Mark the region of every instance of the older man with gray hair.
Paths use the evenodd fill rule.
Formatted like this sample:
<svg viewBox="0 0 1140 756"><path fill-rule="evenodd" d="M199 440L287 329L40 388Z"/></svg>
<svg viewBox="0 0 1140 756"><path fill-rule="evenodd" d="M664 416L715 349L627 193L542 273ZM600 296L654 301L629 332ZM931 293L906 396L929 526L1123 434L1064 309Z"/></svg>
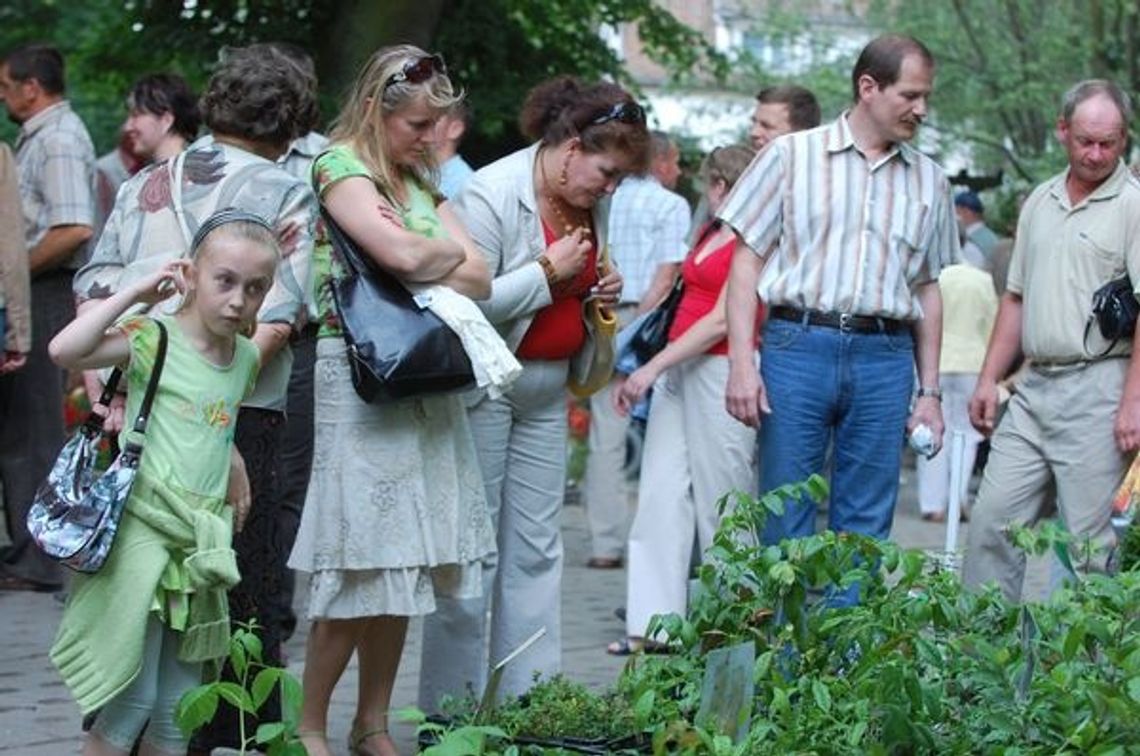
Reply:
<svg viewBox="0 0 1140 756"><path fill-rule="evenodd" d="M1089 319L1094 292L1112 280L1140 281L1140 185L1122 162L1132 110L1128 95L1110 80L1080 82L1065 94L1056 134L1068 157L1068 168L1035 189L1021 212L1006 288L970 407L971 423L985 435L993 434L990 456L973 515L963 576L969 587L995 581L1010 599L1020 598L1026 556L1008 540L1010 525L1033 525L1047 515L1048 491L1055 487L1059 514L1081 548L1092 547L1077 566L1082 572L1103 570L1113 538L1109 504L1133 454L1140 446L1140 362L1133 359L1140 335L1120 340L1106 340ZM1022 353L1032 366L996 427L997 384Z"/></svg>

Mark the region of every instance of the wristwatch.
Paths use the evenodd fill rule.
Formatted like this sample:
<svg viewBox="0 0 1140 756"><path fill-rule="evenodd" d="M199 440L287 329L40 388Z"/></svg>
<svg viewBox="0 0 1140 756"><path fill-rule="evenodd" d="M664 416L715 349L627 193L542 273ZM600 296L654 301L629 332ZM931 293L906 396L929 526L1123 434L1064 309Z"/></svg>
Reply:
<svg viewBox="0 0 1140 756"><path fill-rule="evenodd" d="M943 393L940 387L921 387L916 390L916 398L931 397L941 402L943 397Z"/></svg>

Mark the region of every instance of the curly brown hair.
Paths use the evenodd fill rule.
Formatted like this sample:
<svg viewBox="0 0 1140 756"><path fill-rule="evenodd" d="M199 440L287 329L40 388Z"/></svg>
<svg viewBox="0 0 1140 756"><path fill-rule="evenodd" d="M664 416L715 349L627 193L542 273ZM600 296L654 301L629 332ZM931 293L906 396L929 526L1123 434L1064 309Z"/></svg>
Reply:
<svg viewBox="0 0 1140 756"><path fill-rule="evenodd" d="M586 83L572 76L560 76L539 84L530 91L523 105L519 119L520 130L525 136L549 146L554 146L577 137L587 153L614 151L628 156L630 170L635 173L644 171L649 162L650 136L643 118L635 122L612 118L597 122L623 103L638 106L633 97L619 85L607 82Z"/></svg>
<svg viewBox="0 0 1140 756"><path fill-rule="evenodd" d="M265 144L288 144L291 140L308 132L317 119L316 79L313 74L272 44L259 43L243 47L224 48L219 57L219 62L201 98L202 117L208 128L216 134L230 136Z"/></svg>

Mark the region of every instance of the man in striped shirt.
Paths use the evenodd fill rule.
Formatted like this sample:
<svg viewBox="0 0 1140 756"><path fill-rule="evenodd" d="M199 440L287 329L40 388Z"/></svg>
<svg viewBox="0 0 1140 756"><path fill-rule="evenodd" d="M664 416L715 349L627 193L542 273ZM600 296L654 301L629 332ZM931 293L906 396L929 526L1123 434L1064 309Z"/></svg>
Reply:
<svg viewBox="0 0 1140 756"><path fill-rule="evenodd" d="M828 527L883 538L889 535L897 495L903 433L923 424L930 429L937 449L943 428L938 379L942 306L936 277L958 254L957 230L947 180L939 166L907 144L926 115L935 64L927 48L911 37L888 35L873 40L862 52L852 73L854 105L831 124L774 139L740 179L718 215L738 233L727 298L731 366L726 395L727 410L740 421L760 428L761 492L820 473L829 441L835 442ZM787 502L786 515L768 521L766 542L813 533L816 507L806 500ZM758 370L751 337L756 309L761 299L768 307ZM920 386L910 411L916 364Z"/></svg>

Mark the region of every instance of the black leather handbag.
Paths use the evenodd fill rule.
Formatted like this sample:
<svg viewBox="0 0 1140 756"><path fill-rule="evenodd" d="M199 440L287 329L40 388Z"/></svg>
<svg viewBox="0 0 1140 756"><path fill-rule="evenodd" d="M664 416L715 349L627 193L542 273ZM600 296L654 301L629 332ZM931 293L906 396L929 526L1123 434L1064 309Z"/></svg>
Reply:
<svg viewBox="0 0 1140 756"><path fill-rule="evenodd" d="M457 334L429 309L420 306L405 286L395 277L370 261L322 206L321 213L330 242L344 264L346 274L331 281L331 291L346 344L354 388L362 400L370 404L463 390L475 384L470 360Z"/></svg>
<svg viewBox="0 0 1140 756"><path fill-rule="evenodd" d="M682 275L678 273L671 289L664 299L651 311L642 318L639 326L630 338L627 347L637 358L640 364L644 365L665 347L668 341L668 335L675 317L677 308L684 290ZM697 235L689 254L695 254L700 247L722 224L718 219L706 224Z"/></svg>
<svg viewBox="0 0 1140 756"><path fill-rule="evenodd" d="M1103 338L1111 343L1099 356L1104 356L1122 339L1130 339L1134 335L1138 316L1140 312L1140 304L1137 300L1130 277L1126 275L1112 280L1100 287L1093 293L1092 311L1085 329L1085 338L1086 344L1091 326L1095 322Z"/></svg>
<svg viewBox="0 0 1140 756"><path fill-rule="evenodd" d="M644 317L628 343L628 347L638 359L639 363L643 365L650 360L666 346L669 332L675 317L677 307L683 293L683 278L678 274L670 291L662 302Z"/></svg>

